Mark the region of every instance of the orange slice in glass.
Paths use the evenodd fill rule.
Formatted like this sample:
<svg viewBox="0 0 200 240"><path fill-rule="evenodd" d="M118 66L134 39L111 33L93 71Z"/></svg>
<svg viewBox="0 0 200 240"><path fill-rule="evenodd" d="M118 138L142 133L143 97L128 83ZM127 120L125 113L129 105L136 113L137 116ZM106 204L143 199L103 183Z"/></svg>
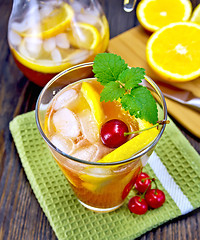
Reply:
<svg viewBox="0 0 200 240"><path fill-rule="evenodd" d="M76 47L81 49L94 50L97 48L99 43L101 39L101 36L97 28L92 25L85 23L80 22L76 22L71 25L71 30L69 30L69 32L68 37L72 46Z"/></svg>
<svg viewBox="0 0 200 240"><path fill-rule="evenodd" d="M39 53L39 57L38 57L34 59L33 57L28 51L26 47L26 43L23 39L19 47L19 52L12 48L12 52L14 56L20 63L29 68L38 72L47 73L56 73L61 71L73 65L69 63L70 56L76 52L76 50L69 49L65 49L59 51L64 56L68 56L64 58L59 62L56 62L51 59L51 57L50 53L46 53L42 47Z"/></svg>
<svg viewBox="0 0 200 240"><path fill-rule="evenodd" d="M51 13L47 16L43 17L40 22L37 23L34 27L27 31L19 34L22 36L27 37L47 38L49 38L55 36L60 33L61 33L66 30L70 26L71 20L74 16L74 12L71 6L65 3L64 3L58 7L54 8Z"/></svg>
<svg viewBox="0 0 200 240"><path fill-rule="evenodd" d="M90 107L93 114L94 118L96 121L98 128L100 129L102 124L104 120L105 119L103 110L102 105L100 101L100 96L98 92L92 87L90 83L84 82L82 83L81 92L82 92L84 97L88 103Z"/></svg>

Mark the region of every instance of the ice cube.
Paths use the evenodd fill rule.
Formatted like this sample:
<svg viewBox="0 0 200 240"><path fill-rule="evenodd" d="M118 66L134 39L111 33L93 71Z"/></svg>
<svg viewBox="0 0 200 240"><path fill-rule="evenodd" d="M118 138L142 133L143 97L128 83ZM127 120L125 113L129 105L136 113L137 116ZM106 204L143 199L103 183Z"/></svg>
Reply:
<svg viewBox="0 0 200 240"><path fill-rule="evenodd" d="M72 89L68 89L70 90L65 91L56 98L55 102L54 109L57 110L61 108L66 107L73 101L78 97L78 95L76 91L77 90Z"/></svg>
<svg viewBox="0 0 200 240"><path fill-rule="evenodd" d="M41 17L47 17L53 10L53 6L49 5L48 6L44 5L46 6L42 6L40 10L40 13Z"/></svg>
<svg viewBox="0 0 200 240"><path fill-rule="evenodd" d="M71 5L75 12L81 12L83 8L82 4L79 2L75 1L71 1Z"/></svg>
<svg viewBox="0 0 200 240"><path fill-rule="evenodd" d="M30 54L31 57L33 58L37 58L41 50L42 45L43 41L41 39L37 38L26 37L25 39L24 37L25 42L25 46L27 50Z"/></svg>
<svg viewBox="0 0 200 240"><path fill-rule="evenodd" d="M79 148L83 148L91 144L83 135L80 135L76 140L76 148L78 149Z"/></svg>
<svg viewBox="0 0 200 240"><path fill-rule="evenodd" d="M93 6L95 7L92 7L85 9L85 14L92 15L93 16L97 16L98 17L100 13L97 7Z"/></svg>
<svg viewBox="0 0 200 240"><path fill-rule="evenodd" d="M29 29L29 25L27 21L28 20L25 20L21 22L13 22L11 25L11 29L15 31L20 33L28 30Z"/></svg>
<svg viewBox="0 0 200 240"><path fill-rule="evenodd" d="M84 136L89 142L94 143L98 140L99 136L99 130L96 122L90 110L88 109L86 109L84 110L78 114L79 119L81 124L81 130Z"/></svg>
<svg viewBox="0 0 200 240"><path fill-rule="evenodd" d="M82 148L77 149L73 154L72 152L72 156L73 156L80 159L89 161L93 161L93 160L95 157L97 153L97 149L98 150L96 146L94 145L89 145L89 146Z"/></svg>
<svg viewBox="0 0 200 240"><path fill-rule="evenodd" d="M62 136L71 138L75 138L79 136L80 132L80 124L76 116L73 112L66 108L61 108L63 109L59 109L58 111L54 113L53 118L53 122L56 129Z"/></svg>
<svg viewBox="0 0 200 240"><path fill-rule="evenodd" d="M74 51L74 53L70 55L69 62L73 65L77 64L84 61L85 60L92 54L92 51L84 50L78 50Z"/></svg>
<svg viewBox="0 0 200 240"><path fill-rule="evenodd" d="M102 166L102 168L98 167L89 167L91 168L87 168L86 170L88 174L98 177L108 176L112 174L111 170L107 168L103 168Z"/></svg>
<svg viewBox="0 0 200 240"><path fill-rule="evenodd" d="M63 33L62 33L56 36L56 45L61 48L66 49L68 49L70 46L70 44L67 38L67 34Z"/></svg>
<svg viewBox="0 0 200 240"><path fill-rule="evenodd" d="M50 38L45 40L44 39L43 47L45 51L50 52L54 50L56 46L56 42L55 38Z"/></svg>
<svg viewBox="0 0 200 240"><path fill-rule="evenodd" d="M60 135L54 135L51 139L51 141L57 148L65 153L69 154L73 151L74 147L74 145L73 141L69 138L64 138Z"/></svg>
<svg viewBox="0 0 200 240"><path fill-rule="evenodd" d="M25 58L29 58L27 59L31 58L31 55L27 50L24 44L20 44L19 47L19 51L21 55Z"/></svg>
<svg viewBox="0 0 200 240"><path fill-rule="evenodd" d="M24 17L24 19L20 22L13 22L11 25L11 29L12 29L17 32L20 33L28 31L29 32L35 32L39 30L41 30L37 28L39 21L40 23L40 15L38 9L39 8L34 8L33 10L32 6L28 11Z"/></svg>
<svg viewBox="0 0 200 240"><path fill-rule="evenodd" d="M53 61L58 63L62 62L62 57L60 51L56 48L51 52L51 56Z"/></svg>
<svg viewBox="0 0 200 240"><path fill-rule="evenodd" d="M33 6L30 6L30 8L28 12L26 13L26 17L24 18L27 24L29 29L33 32L33 31L36 32L36 29L38 34L38 31L41 31L40 26L41 26L40 23L41 19L40 12L38 8L39 7L33 8Z"/></svg>
<svg viewBox="0 0 200 240"><path fill-rule="evenodd" d="M24 38L24 39L26 43L26 44L35 45L42 45L43 41L42 39L38 38L31 37L28 37Z"/></svg>
<svg viewBox="0 0 200 240"><path fill-rule="evenodd" d="M21 42L22 39L20 35L19 35L15 32L11 30L11 32L10 30L8 37L9 35L9 40L10 44L14 46L18 46Z"/></svg>
<svg viewBox="0 0 200 240"><path fill-rule="evenodd" d="M84 14L86 13L82 14L81 13L77 15L77 21L84 22L92 25L96 25L99 21L99 18L96 16L89 14Z"/></svg>
<svg viewBox="0 0 200 240"><path fill-rule="evenodd" d="M113 149L105 146L101 141L100 139L97 143L94 144L97 146L98 150L95 161L97 161L101 159L106 155L113 151Z"/></svg>

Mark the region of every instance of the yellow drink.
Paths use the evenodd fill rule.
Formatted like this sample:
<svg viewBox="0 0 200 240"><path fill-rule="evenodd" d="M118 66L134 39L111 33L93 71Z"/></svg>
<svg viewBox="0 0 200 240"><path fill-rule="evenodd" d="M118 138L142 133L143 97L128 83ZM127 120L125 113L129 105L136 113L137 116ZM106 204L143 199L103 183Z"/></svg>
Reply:
<svg viewBox="0 0 200 240"><path fill-rule="evenodd" d="M23 15L16 18L12 17L10 18L8 31L8 39L11 50L17 65L27 78L37 84L43 86L54 76L61 71L79 63L93 61L96 54L100 53L105 51L108 45L109 37L109 29L107 20L101 9L95 8L91 10L86 9L79 2L79 6L62 2L54 2L40 2L39 5L26 11Z"/></svg>

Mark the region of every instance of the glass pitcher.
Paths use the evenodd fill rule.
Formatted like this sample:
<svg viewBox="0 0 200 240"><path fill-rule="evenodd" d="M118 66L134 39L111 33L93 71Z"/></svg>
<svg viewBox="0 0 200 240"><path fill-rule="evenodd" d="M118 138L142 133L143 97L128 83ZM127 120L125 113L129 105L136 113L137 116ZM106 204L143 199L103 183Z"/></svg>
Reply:
<svg viewBox="0 0 200 240"><path fill-rule="evenodd" d="M109 28L107 20L103 11L97 0L14 0L12 11L9 21L8 28L8 41L12 54L17 65L27 78L38 85L43 86L54 76L59 72L72 66L80 63L93 61L96 54L103 52L107 49L109 38Z"/></svg>

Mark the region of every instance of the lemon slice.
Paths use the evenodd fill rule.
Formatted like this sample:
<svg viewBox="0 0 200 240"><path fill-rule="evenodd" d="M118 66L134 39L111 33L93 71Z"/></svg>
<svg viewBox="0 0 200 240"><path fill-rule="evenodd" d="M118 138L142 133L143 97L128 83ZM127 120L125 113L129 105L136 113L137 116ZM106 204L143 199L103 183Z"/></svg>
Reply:
<svg viewBox="0 0 200 240"><path fill-rule="evenodd" d="M111 169L101 168L95 168L89 167L85 169L87 172L87 174L84 174L80 175L80 179L83 181L82 186L93 192L98 191L103 187L112 182L116 177L110 170Z"/></svg>
<svg viewBox="0 0 200 240"><path fill-rule="evenodd" d="M69 30L68 38L69 38L71 45L75 46L73 47L81 48L89 50L94 50L98 45L101 39L101 36L97 28L92 25L86 23L78 22L77 23L73 23L71 27L71 30Z"/></svg>
<svg viewBox="0 0 200 240"><path fill-rule="evenodd" d="M42 18L40 22L35 25L32 29L22 33L20 33L21 36L26 37L28 37L49 38L55 36L60 33L61 33L67 29L70 25L71 20L74 16L74 12L71 6L65 3L64 2L61 6L57 7L54 8L51 13L47 16Z"/></svg>
<svg viewBox="0 0 200 240"><path fill-rule="evenodd" d="M114 162L122 160L130 157L135 153L140 150L144 147L148 145L157 136L159 132L156 128L153 128L142 133L132 139L113 151L98 161L99 162ZM101 169L97 168L88 167L85 169L87 173L80 175L80 179L83 181L82 186L93 192L99 191L101 188L107 185L113 181L117 179L117 175L113 174L111 170L112 168L112 170L116 168L115 166L110 166L107 168L105 167ZM138 122L140 129L148 128L149 127L153 125L144 120L138 119ZM126 183L128 181L133 177L133 172L132 172L126 176L122 181Z"/></svg>
<svg viewBox="0 0 200 240"><path fill-rule="evenodd" d="M200 24L200 4L198 4L194 10L191 17L190 21L195 22L199 24Z"/></svg>
<svg viewBox="0 0 200 240"><path fill-rule="evenodd" d="M20 63L29 68L38 72L47 73L57 73L63 70L72 66L68 60L70 57L74 52L74 50L64 50L62 51L66 51L62 54L69 57L61 60L63 61L59 62L56 62L51 59L50 58L42 49L40 53L38 54L41 56L43 56L43 59L34 59L28 51L25 46L25 42L23 39L19 47L19 52L17 51L13 48L11 49L14 56ZM45 60L44 57L47 57Z"/></svg>
<svg viewBox="0 0 200 240"><path fill-rule="evenodd" d="M153 32L173 22L183 21L187 21L190 17L192 10L192 5L190 1L188 0L142 0L138 5L136 11L137 16L138 20L143 27L149 31Z"/></svg>
<svg viewBox="0 0 200 240"><path fill-rule="evenodd" d="M103 14L102 18L102 22L100 19L99 23L101 27L100 26L101 31L100 29L101 36L101 40L98 45L95 49L96 53L98 53L105 52L108 46L110 34L109 30L109 26L106 18Z"/></svg>
<svg viewBox="0 0 200 240"><path fill-rule="evenodd" d="M152 126L152 124L147 121L143 119L143 120L139 118L136 118L137 121L139 126L139 130L142 130L148 128Z"/></svg>
<svg viewBox="0 0 200 240"><path fill-rule="evenodd" d="M130 158L131 156L141 150L149 144L155 139L159 132L156 127L145 131L136 136L119 147L99 160L98 162L106 163L119 161ZM139 129L143 129L151 126L153 125L144 120L140 120L139 125L141 128Z"/></svg>
<svg viewBox="0 0 200 240"><path fill-rule="evenodd" d="M93 114L95 120L99 129L100 129L102 124L104 121L104 114L101 102L100 101L100 96L97 92L91 85L90 83L84 82L82 83L81 92L82 92L84 97L88 103L90 107Z"/></svg>
<svg viewBox="0 0 200 240"><path fill-rule="evenodd" d="M84 61L89 61L90 56L90 52L87 50L75 49L71 48L65 49L57 48L57 51L59 51L61 58L58 62L58 60L53 60L52 57L52 52L46 52L44 49L43 44L40 51L37 57L34 56L34 53L31 53L27 50L25 42L26 38L22 40L18 51L17 51L13 48L11 49L14 56L20 63L29 68L38 72L47 73L57 73L62 71L74 65Z"/></svg>

